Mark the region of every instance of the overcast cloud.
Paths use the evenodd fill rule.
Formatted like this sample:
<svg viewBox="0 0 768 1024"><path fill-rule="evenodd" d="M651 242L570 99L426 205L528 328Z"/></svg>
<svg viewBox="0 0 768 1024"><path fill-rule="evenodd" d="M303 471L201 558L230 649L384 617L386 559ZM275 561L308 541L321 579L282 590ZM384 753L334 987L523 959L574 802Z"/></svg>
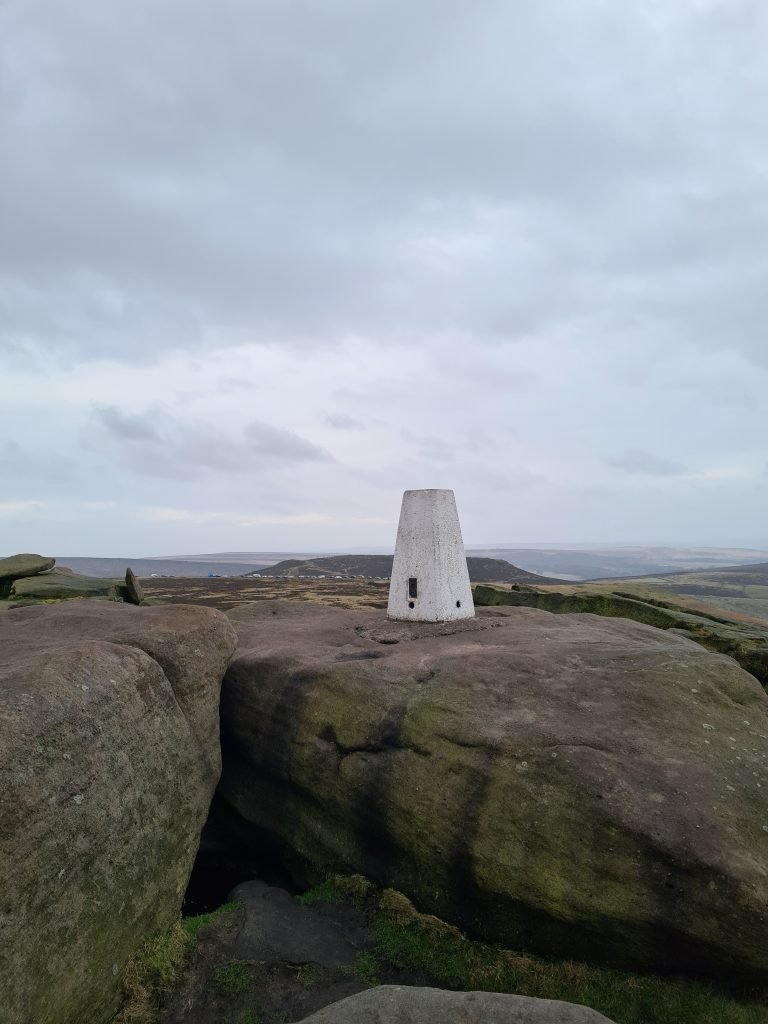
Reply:
<svg viewBox="0 0 768 1024"><path fill-rule="evenodd" d="M117 5L97 0L0 0L0 551L44 549L54 554L133 555L213 550L342 549L392 545L401 491L406 487L453 486L468 542L623 541L768 546L768 132L768 6L758 0L544 0L522 5L500 0L143 0Z"/></svg>

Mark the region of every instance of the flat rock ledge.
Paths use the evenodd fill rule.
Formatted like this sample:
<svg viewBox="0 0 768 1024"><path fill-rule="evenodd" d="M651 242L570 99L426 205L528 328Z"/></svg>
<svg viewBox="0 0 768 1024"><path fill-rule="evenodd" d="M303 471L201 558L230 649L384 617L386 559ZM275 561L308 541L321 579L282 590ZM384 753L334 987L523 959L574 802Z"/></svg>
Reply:
<svg viewBox="0 0 768 1024"><path fill-rule="evenodd" d="M460 926L468 935L531 952L637 970L656 970L762 985L768 981L768 694L738 663L675 634L629 620L519 608L481 609L476 619L441 627L388 622L383 612L339 609L298 602L264 602L236 611L239 645L222 687L223 776L218 792L240 818L255 847L276 841L299 884L310 884L330 873L358 873L407 894L419 908Z"/></svg>
<svg viewBox="0 0 768 1024"><path fill-rule="evenodd" d="M14 580L38 574L52 569L55 563L55 559L35 554L24 553L11 556L0 559L0 580Z"/></svg>

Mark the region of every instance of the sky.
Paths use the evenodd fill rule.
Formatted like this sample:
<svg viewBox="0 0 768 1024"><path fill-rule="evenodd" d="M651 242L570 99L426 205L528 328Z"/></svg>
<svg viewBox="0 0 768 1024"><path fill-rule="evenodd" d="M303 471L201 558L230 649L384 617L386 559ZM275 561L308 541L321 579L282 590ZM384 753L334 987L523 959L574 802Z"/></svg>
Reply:
<svg viewBox="0 0 768 1024"><path fill-rule="evenodd" d="M760 0L540 0L522 5L496 0L145 0L117 5L95 0L0 0L0 554L26 549L61 555L150 555L233 550L351 550L392 548L404 488L453 487L467 543L676 543L768 547L768 6Z"/></svg>

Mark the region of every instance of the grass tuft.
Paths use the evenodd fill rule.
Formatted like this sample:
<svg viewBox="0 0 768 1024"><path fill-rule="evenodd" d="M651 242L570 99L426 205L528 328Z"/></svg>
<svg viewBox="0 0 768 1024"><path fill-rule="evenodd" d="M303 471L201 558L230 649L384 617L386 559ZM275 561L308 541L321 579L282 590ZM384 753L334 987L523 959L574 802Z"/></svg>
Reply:
<svg viewBox="0 0 768 1024"><path fill-rule="evenodd" d="M228 903L212 912L177 921L168 931L146 942L127 963L122 974L123 1004L112 1024L155 1024L159 1008L178 982L187 959L201 928L222 914L236 908L237 903Z"/></svg>
<svg viewBox="0 0 768 1024"><path fill-rule="evenodd" d="M236 1019L236 1024L262 1024L262 1019L258 1013L254 1010L248 1009L239 1014Z"/></svg>
<svg viewBox="0 0 768 1024"><path fill-rule="evenodd" d="M390 888L382 892L361 876L344 877L335 875L299 898L301 902L349 902L368 907L374 918L375 949L359 955L353 971L368 984L377 985L384 965L427 974L436 986L465 991L479 990L566 1001L589 1006L620 1024L768 1024L768 992L750 1001L733 997L701 982L619 971L574 961L552 961L468 939L459 929L432 915L419 913L405 895Z"/></svg>
<svg viewBox="0 0 768 1024"><path fill-rule="evenodd" d="M414 907L412 903L404 894L392 889L385 889L381 894L378 904L379 910L389 919L397 923L405 925L418 921L423 928L428 929L434 934L438 934L456 939L463 939L463 934L458 928L432 915L419 913Z"/></svg>
<svg viewBox="0 0 768 1024"><path fill-rule="evenodd" d="M195 938L202 927L210 923L223 913L229 912L237 908L237 902L229 902L210 912L204 913L196 916L183 919L182 926L189 937Z"/></svg>
<svg viewBox="0 0 768 1024"><path fill-rule="evenodd" d="M305 905L311 905L318 902L323 902L336 903L345 902L345 897L342 890L337 886L334 875L316 886L311 888L302 894L295 897L298 903Z"/></svg>
<svg viewBox="0 0 768 1024"><path fill-rule="evenodd" d="M124 1003L113 1024L154 1024L159 1006L174 986L180 976L191 942L181 923L177 922L170 930L146 942L127 963L122 976Z"/></svg>
<svg viewBox="0 0 768 1024"><path fill-rule="evenodd" d="M300 986L308 990L317 987L322 980L322 969L319 964L312 962L301 964L296 967L296 979Z"/></svg>
<svg viewBox="0 0 768 1024"><path fill-rule="evenodd" d="M379 901L375 917L376 952L381 960L396 967L417 969L426 973L438 984L451 989L503 992L583 1004L599 1011L618 1024L726 1024L768 1024L768 1002L752 1003L736 1000L705 985L691 981L632 974L575 962L549 961L467 939L459 930L430 915L419 914L402 894L386 891Z"/></svg>
<svg viewBox="0 0 768 1024"><path fill-rule="evenodd" d="M212 978L212 983L215 989L223 994L241 994L247 992L251 987L253 979L250 965L241 961L232 961L217 968L214 972Z"/></svg>
<svg viewBox="0 0 768 1024"><path fill-rule="evenodd" d="M372 882L360 875L345 876L341 875L332 875L316 886L296 897L298 902L307 905L319 902L339 903L348 902L360 907L375 892L375 887Z"/></svg>
<svg viewBox="0 0 768 1024"><path fill-rule="evenodd" d="M380 981L381 963L375 952L367 951L359 954L355 960L354 969L354 973L363 981L371 987L379 985Z"/></svg>

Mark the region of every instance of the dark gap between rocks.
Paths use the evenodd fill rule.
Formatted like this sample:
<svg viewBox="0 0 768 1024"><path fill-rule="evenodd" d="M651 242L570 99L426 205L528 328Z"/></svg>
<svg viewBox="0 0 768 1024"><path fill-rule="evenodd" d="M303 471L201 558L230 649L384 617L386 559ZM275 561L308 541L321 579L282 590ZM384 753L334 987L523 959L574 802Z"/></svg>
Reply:
<svg viewBox="0 0 768 1024"><path fill-rule="evenodd" d="M248 846L238 837L236 828L231 819L232 813L215 797L203 833L182 906L182 914L188 917L212 911L224 904L235 887L245 881L259 880L295 894L299 891L279 858L278 852L265 843L258 853Z"/></svg>

